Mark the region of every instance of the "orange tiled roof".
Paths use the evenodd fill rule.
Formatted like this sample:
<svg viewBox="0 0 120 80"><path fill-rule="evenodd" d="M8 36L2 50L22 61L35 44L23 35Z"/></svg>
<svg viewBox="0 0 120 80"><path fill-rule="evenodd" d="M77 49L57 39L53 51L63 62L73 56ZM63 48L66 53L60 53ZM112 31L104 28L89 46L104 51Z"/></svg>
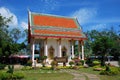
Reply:
<svg viewBox="0 0 120 80"><path fill-rule="evenodd" d="M50 34L48 35L52 34L56 35L54 34L59 35L57 34L61 35L72 36L83 36L79 33L81 32L72 32L60 31L48 30L35 30L33 31L37 34Z"/></svg>
<svg viewBox="0 0 120 80"><path fill-rule="evenodd" d="M33 15L33 19L34 25L39 26L50 26L57 27L70 28L77 28L77 26L74 20L73 19L65 18L58 17L52 16L38 15Z"/></svg>
<svg viewBox="0 0 120 80"><path fill-rule="evenodd" d="M76 19L74 18L69 18L58 16L49 15L34 13L29 13L29 21L28 19L29 23L28 21L29 27L29 36L30 34L29 38L31 38L31 36L38 36L36 37L41 36L45 36L49 37L50 35L51 37L54 36L58 37L57 36L62 38L62 37L66 38L64 37L75 38L80 38L78 39L86 38L84 34L82 32L81 28L78 23Z"/></svg>

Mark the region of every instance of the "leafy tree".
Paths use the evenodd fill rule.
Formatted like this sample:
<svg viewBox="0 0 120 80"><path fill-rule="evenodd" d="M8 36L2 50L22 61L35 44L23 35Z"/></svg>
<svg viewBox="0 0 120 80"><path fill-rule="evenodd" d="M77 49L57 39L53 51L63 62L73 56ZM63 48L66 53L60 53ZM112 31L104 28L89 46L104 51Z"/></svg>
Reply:
<svg viewBox="0 0 120 80"><path fill-rule="evenodd" d="M11 18L7 18L3 17L0 15L0 56L6 55L7 57L10 53L10 44L11 38L9 37L8 28L7 30L8 26L9 25L7 25L9 21L10 23Z"/></svg>
<svg viewBox="0 0 120 80"><path fill-rule="evenodd" d="M108 50L111 50L113 46L113 41L107 37L105 36L101 36L101 37L95 40L92 44L93 53L97 54L102 56L101 63L102 66L106 65L105 64L105 58L106 54L110 51Z"/></svg>
<svg viewBox="0 0 120 80"><path fill-rule="evenodd" d="M17 42L22 36L21 31L17 28L13 28L11 31L11 37L16 44Z"/></svg>
<svg viewBox="0 0 120 80"><path fill-rule="evenodd" d="M112 27L108 30L104 30L100 31L95 30L89 31L86 33L87 35L88 40L85 42L85 48L89 51L87 52L91 52L96 55L100 55L103 56L104 59L104 56L109 54L110 55L114 56L117 61L118 57L119 55L120 57L120 49L119 51L120 47L120 43L119 45L120 41L120 38L119 31L114 30L114 27ZM102 61L103 63L104 66L104 61Z"/></svg>

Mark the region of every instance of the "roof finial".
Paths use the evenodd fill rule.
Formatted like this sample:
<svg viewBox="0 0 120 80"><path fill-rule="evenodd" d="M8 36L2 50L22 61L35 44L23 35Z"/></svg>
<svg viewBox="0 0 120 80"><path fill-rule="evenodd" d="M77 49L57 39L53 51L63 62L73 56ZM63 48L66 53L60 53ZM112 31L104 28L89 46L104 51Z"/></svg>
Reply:
<svg viewBox="0 0 120 80"><path fill-rule="evenodd" d="M28 12L30 12L29 6L27 9Z"/></svg>

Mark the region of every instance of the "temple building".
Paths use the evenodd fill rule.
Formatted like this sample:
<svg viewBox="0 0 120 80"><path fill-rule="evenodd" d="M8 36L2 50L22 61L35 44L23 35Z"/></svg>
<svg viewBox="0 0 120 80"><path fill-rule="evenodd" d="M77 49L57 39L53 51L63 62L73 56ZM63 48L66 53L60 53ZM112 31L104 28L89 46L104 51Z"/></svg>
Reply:
<svg viewBox="0 0 120 80"><path fill-rule="evenodd" d="M36 44L39 45L39 50L40 57L43 56L47 56L47 60L49 64L53 59L55 57L62 57L67 56L69 61L72 59L70 58L74 58L74 46L77 41L78 45L78 48L79 58L83 60L84 60L84 40L86 40L86 36L83 33L81 27L76 18L65 17L61 16L48 14L44 14L32 12L29 11L28 16L28 35L29 42L31 46L31 50L32 56L33 65L34 65L35 53L35 46Z"/></svg>

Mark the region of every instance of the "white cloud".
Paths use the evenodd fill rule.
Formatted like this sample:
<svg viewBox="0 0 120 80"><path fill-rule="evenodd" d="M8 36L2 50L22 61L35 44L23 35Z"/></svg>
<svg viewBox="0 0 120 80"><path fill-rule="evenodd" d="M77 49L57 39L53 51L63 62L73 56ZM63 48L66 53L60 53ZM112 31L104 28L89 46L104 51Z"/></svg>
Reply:
<svg viewBox="0 0 120 80"><path fill-rule="evenodd" d="M21 27L24 29L28 29L28 24L25 22L21 22Z"/></svg>
<svg viewBox="0 0 120 80"><path fill-rule="evenodd" d="M86 29L90 31L91 30L102 30L107 28L107 25L105 24L97 24L95 25L86 27L89 29Z"/></svg>
<svg viewBox="0 0 120 80"><path fill-rule="evenodd" d="M97 13L96 9L87 8L84 8L80 9L73 13L72 16L77 18L80 24L84 24L90 22L91 22L91 21L97 14Z"/></svg>
<svg viewBox="0 0 120 80"><path fill-rule="evenodd" d="M18 25L18 21L16 15L14 13L10 12L10 10L4 7L0 7L0 13L3 17L10 18L12 15L12 19L10 23L9 21L9 25L12 26L17 26Z"/></svg>

